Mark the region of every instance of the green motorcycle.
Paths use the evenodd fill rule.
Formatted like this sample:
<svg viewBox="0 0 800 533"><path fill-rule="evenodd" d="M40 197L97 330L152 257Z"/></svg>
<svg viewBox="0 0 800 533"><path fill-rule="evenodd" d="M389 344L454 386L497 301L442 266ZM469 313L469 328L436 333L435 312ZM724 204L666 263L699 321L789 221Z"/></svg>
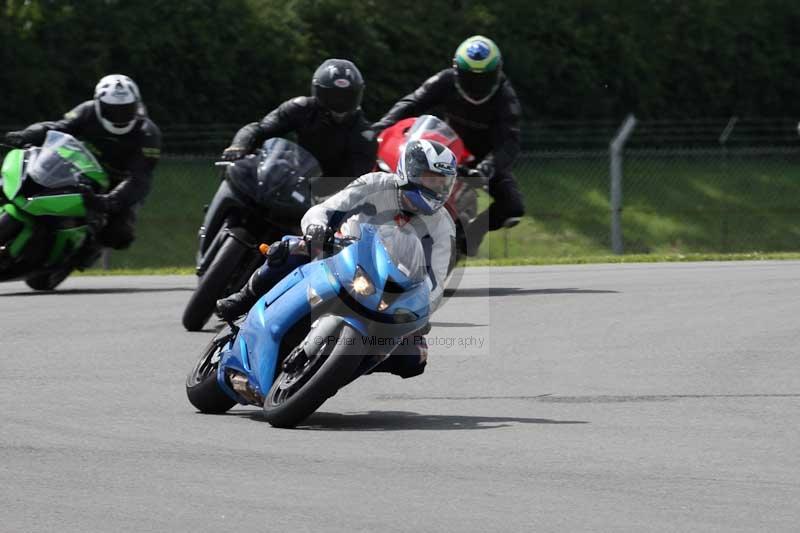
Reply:
<svg viewBox="0 0 800 533"><path fill-rule="evenodd" d="M86 187L99 194L109 189L109 177L86 147L71 135L55 131L49 131L42 147L11 150L4 158L1 171L0 218L0 281L23 278L30 287L37 290L52 290L75 269L85 266L86 257L81 257L92 234L103 222L86 210L81 192Z"/></svg>

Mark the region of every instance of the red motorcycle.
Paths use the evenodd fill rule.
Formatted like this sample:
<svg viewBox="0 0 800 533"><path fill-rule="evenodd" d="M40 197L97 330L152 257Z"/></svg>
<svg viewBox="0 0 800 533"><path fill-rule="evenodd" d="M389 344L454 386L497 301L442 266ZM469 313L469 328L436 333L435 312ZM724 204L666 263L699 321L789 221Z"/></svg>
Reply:
<svg viewBox="0 0 800 533"><path fill-rule="evenodd" d="M377 165L380 170L387 172L396 172L401 147L411 140L423 139L436 141L448 147L456 156L460 170L474 160L474 156L467 150L459 136L450 126L440 119L430 114L405 119L382 131L377 140L379 144ZM467 249L465 231L469 224L477 215L477 193L473 185L459 177L456 181L452 192L445 205L456 226L456 259L465 257Z"/></svg>

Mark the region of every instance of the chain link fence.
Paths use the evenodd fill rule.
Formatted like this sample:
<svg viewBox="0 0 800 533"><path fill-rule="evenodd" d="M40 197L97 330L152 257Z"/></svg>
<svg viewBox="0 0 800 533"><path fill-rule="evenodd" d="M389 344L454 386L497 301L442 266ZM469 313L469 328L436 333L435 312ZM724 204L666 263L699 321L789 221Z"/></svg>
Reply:
<svg viewBox="0 0 800 533"><path fill-rule="evenodd" d="M800 251L800 145L793 120L740 120L735 118L712 121L649 121L637 123L621 152L621 203L619 211L619 253L703 253ZM527 124L523 129L523 151L514 169L528 211L522 223L515 228L489 233L481 249L481 257L549 257L608 254L613 253L610 143L618 133L620 123L604 122L547 122ZM203 217L203 208L211 199L221 178L212 164L235 130L234 124L210 127L182 126L165 130L165 155L157 170L153 190L140 211L136 241L130 250L112 252L109 267L192 266L197 246L196 234ZM490 198L483 193L480 200L481 209L488 205Z"/></svg>
<svg viewBox="0 0 800 533"><path fill-rule="evenodd" d="M710 253L799 251L800 247L800 147L728 148L717 147L694 149L626 149L622 153L621 208L620 212L621 248L626 253ZM494 233L482 251L493 257L536 256L562 256L592 254L611 254L613 250L609 151L527 151L520 159L515 171L527 202L527 217L519 227Z"/></svg>

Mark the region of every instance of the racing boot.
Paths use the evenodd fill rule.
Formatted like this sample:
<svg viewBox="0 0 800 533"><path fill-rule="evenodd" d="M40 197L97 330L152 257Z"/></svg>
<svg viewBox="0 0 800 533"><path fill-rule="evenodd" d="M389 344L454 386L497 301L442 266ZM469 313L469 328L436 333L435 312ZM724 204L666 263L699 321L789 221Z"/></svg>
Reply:
<svg viewBox="0 0 800 533"><path fill-rule="evenodd" d="M402 342L388 358L383 361L368 373L390 373L406 379L420 375L424 372L427 363L428 347L425 337L419 332L403 338Z"/></svg>
<svg viewBox="0 0 800 533"><path fill-rule="evenodd" d="M477 255L481 244L484 237L489 230L489 210L487 209L481 213L474 219L473 219L465 230L466 248L466 252L468 256L473 257Z"/></svg>
<svg viewBox="0 0 800 533"><path fill-rule="evenodd" d="M217 300L216 305L217 314L225 321L231 322L248 312L250 308L254 305L258 298L269 290L269 285L262 273L263 267L255 271L241 290L225 298Z"/></svg>
<svg viewBox="0 0 800 533"><path fill-rule="evenodd" d="M97 262L102 256L103 248L99 245L94 244L85 247L75 259L77 269L82 271L89 268Z"/></svg>
<svg viewBox="0 0 800 533"><path fill-rule="evenodd" d="M520 222L522 217L511 217L504 219L498 228L493 228L490 224L490 210L487 209L476 217L470 224L465 232L466 244L467 245L466 252L468 256L472 257L476 256L483 239L488 231L504 228L508 229L517 226Z"/></svg>
<svg viewBox="0 0 800 533"><path fill-rule="evenodd" d="M298 241L283 240L275 243L268 248L265 263L253 273L248 281L240 291L216 302L217 314L223 319L230 322L243 315L254 305L258 298L267 292L286 274L301 263L307 262L307 255L303 253L302 258L296 256L291 260L292 253L296 250Z"/></svg>

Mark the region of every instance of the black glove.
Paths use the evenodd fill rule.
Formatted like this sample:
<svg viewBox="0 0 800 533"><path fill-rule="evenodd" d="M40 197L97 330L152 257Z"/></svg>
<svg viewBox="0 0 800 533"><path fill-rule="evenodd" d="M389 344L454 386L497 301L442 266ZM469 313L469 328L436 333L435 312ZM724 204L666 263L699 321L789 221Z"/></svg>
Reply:
<svg viewBox="0 0 800 533"><path fill-rule="evenodd" d="M490 180L494 177L495 173L495 166L493 162L489 160L482 160L475 168L485 177Z"/></svg>
<svg viewBox="0 0 800 533"><path fill-rule="evenodd" d="M329 236L329 229L322 225L318 225L314 224L307 227L304 237L309 254L313 256L319 255L322 251L323 247Z"/></svg>
<svg viewBox="0 0 800 533"><path fill-rule="evenodd" d="M267 253L267 264L272 267L282 266L286 261L289 256L289 240L282 240L276 242L271 245Z"/></svg>
<svg viewBox="0 0 800 533"><path fill-rule="evenodd" d="M362 132L362 135L366 140L371 141L376 140L385 128L377 123L374 123Z"/></svg>
<svg viewBox="0 0 800 533"><path fill-rule="evenodd" d="M247 154L247 150L241 147L235 146L230 146L223 151L221 158L224 161L234 161L243 158Z"/></svg>
<svg viewBox="0 0 800 533"><path fill-rule="evenodd" d="M15 147L20 148L30 143L24 130L20 131L12 131L5 134L5 141L10 145Z"/></svg>
<svg viewBox="0 0 800 533"><path fill-rule="evenodd" d="M106 194L96 194L90 185L82 184L80 187L81 195L86 209L93 212L105 214L111 212L114 207L114 201Z"/></svg>

